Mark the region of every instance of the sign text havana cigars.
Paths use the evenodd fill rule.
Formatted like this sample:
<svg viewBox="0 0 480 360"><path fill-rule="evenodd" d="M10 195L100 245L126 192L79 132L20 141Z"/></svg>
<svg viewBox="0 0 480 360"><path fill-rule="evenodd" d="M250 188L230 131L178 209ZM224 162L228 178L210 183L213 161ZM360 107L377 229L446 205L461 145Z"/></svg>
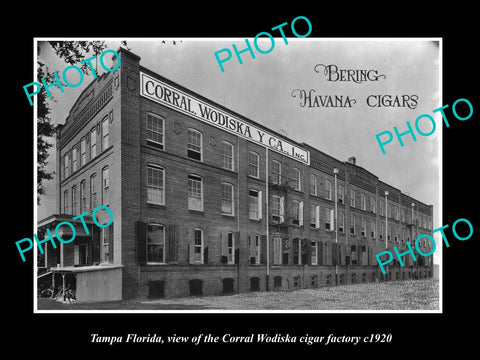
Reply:
<svg viewBox="0 0 480 360"><path fill-rule="evenodd" d="M194 97L183 92L140 71L140 94L144 97L212 125L256 143L303 163L309 165L310 161L310 155L308 151L274 135L265 132L254 126L238 119L231 115Z"/></svg>

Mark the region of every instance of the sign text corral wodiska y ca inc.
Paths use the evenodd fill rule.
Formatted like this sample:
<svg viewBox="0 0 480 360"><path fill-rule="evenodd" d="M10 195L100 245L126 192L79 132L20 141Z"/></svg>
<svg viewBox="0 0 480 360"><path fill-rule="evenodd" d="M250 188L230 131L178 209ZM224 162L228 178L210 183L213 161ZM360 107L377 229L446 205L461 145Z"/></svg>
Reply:
<svg viewBox="0 0 480 360"><path fill-rule="evenodd" d="M310 161L310 155L308 151L284 139L269 133L226 112L204 102L184 92L146 74L141 72L141 79L140 94L144 97L212 125L234 134L303 163L309 165Z"/></svg>

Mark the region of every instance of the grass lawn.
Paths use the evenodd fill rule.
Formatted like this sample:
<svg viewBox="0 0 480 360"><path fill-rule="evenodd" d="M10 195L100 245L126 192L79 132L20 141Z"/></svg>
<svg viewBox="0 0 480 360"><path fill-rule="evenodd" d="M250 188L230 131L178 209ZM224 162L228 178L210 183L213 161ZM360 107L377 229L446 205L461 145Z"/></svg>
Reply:
<svg viewBox="0 0 480 360"><path fill-rule="evenodd" d="M116 302L63 304L51 299L38 298L38 310L200 310L252 310L439 310L439 281L432 279L424 280L395 281L376 283L363 283L359 284L292 291L266 292L253 292L224 296L212 296L192 297L173 299L138 299Z"/></svg>

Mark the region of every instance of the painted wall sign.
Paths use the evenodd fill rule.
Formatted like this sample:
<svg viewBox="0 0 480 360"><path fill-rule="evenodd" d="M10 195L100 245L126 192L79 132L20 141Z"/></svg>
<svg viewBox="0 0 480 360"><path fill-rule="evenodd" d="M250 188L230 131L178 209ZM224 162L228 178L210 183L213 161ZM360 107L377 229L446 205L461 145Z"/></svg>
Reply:
<svg viewBox="0 0 480 360"><path fill-rule="evenodd" d="M310 164L310 155L309 151L295 145L284 139L264 131L251 124L247 123L228 113L202 101L186 93L140 71L140 95L146 98L207 123L261 145L288 157L308 165Z"/></svg>

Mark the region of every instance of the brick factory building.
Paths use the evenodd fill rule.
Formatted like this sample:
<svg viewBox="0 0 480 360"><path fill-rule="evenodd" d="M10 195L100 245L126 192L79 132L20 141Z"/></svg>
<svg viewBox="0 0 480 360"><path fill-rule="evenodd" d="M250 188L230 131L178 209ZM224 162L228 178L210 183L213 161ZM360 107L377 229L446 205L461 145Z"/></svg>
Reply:
<svg viewBox="0 0 480 360"><path fill-rule="evenodd" d="M340 161L304 143L298 143L201 96L141 66L139 57L122 47L119 51L121 67L97 78L84 90L71 109L64 125L59 126L57 134L57 193L56 214L38 222L38 235L64 221L72 222L78 231L75 241L54 249L49 245L39 263L44 272L69 276L74 280L78 301L93 301L217 294L273 290L288 290L377 281L433 277L433 256L425 257L418 255L415 263L407 253L404 268L395 259L388 267L385 277L380 270L375 255L395 246L403 252L421 234L432 234L432 208L382 181L375 175L357 165L354 157ZM95 227L90 216L83 218L90 232L85 230L80 220L72 220L76 215L94 210L98 205L107 205L113 213L113 224L107 228ZM422 240L419 245L424 253L429 253L430 242Z"/></svg>

